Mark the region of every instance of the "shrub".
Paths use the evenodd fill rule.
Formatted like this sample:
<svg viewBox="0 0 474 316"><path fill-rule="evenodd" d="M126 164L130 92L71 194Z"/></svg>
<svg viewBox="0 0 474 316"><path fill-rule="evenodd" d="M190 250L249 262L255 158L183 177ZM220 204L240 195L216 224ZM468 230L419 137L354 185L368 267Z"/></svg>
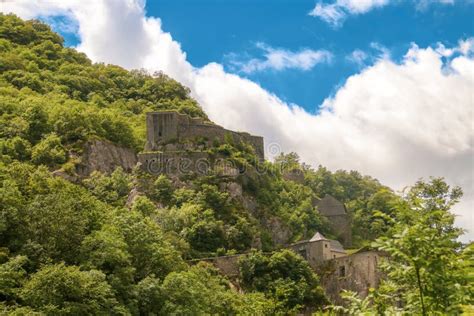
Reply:
<svg viewBox="0 0 474 316"><path fill-rule="evenodd" d="M38 165L43 164L48 166L52 166L66 162L66 154L61 142L60 137L53 133L47 136L41 140L38 144L33 147L32 154L32 161Z"/></svg>

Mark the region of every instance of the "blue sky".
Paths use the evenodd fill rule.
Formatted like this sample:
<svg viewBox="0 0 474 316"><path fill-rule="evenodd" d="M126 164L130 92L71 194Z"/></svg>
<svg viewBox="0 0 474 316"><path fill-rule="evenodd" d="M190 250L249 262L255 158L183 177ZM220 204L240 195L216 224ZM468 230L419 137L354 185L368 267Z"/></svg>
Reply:
<svg viewBox="0 0 474 316"><path fill-rule="evenodd" d="M202 0L157 0L147 2L145 8L148 16L160 17L163 30L171 33L174 39L179 42L192 65L200 67L212 62L222 63L227 71L250 79L288 103L295 103L312 113L316 111L325 98L333 94L344 82L346 78L374 62L381 53L379 48L387 48L393 60L400 60L413 42L422 48L440 42L448 46L454 46L459 39L472 37L474 33L473 10L473 3L468 1L460 1L454 4L431 3L421 7L407 0L373 9L365 14L348 16L341 27L334 27L321 19L307 14L314 8L316 0ZM231 65L231 55L246 59L262 57L263 51L257 47L257 43L264 43L270 47L296 51L304 49L321 50L329 50L333 56L331 62L318 64L309 70L289 69L278 71L269 69L252 73L243 73ZM66 39L66 45L74 46L79 42L76 35L65 30L61 22L57 29ZM346 58L355 50L360 50L369 55L363 66Z"/></svg>
<svg viewBox="0 0 474 316"><path fill-rule="evenodd" d="M441 42L450 46L455 45L460 38L466 38L473 35L472 5L464 2L455 5L433 4L423 9L417 8L409 1L374 9L366 14L349 16L342 27L335 28L318 18L308 15L316 2L312 0L239 0L207 0L203 1L187 0L177 1L169 0L147 1L146 7L147 15L161 17L163 24L163 29L172 34L174 39L180 42L190 62L195 66L202 66L213 61L222 63L229 72L236 72L228 64L228 55L232 53L259 57L263 52L256 48L256 43L262 42L270 46L283 48L294 51L306 48L315 50L324 49L331 51L335 56L330 64L320 64L307 71L292 69L280 71L267 70L250 74L239 74L251 79L289 103L296 103L312 113L316 107L351 75L359 71L360 66L346 59L347 55L357 49L377 55L378 51L370 47L372 43L377 43L389 49L393 58L398 59L404 55L413 41L422 47Z"/></svg>

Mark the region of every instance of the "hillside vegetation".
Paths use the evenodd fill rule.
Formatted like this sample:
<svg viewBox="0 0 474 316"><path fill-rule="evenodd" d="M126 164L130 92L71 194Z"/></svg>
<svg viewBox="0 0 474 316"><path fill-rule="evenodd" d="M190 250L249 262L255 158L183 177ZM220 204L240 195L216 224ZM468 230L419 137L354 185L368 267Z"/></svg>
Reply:
<svg viewBox="0 0 474 316"><path fill-rule="evenodd" d="M274 163L264 162L270 172L257 176L251 172L232 181L215 174L178 178L148 175L138 169L128 174L119 168L109 175L96 172L78 181L72 182L53 175L53 170L74 174L78 156L87 141L98 138L139 151L145 143L145 112L161 110L172 110L209 120L200 106L190 95L190 90L164 74L150 74L141 70L129 71L117 66L92 63L85 55L63 45L63 39L46 25L37 21L24 21L15 16L0 13L0 309L11 314L83 315L90 314L196 315L207 314L293 314L304 308L320 309L328 304L315 273L301 257L287 250L279 250L282 245L275 240L272 222L288 230L287 243L306 238L319 231L334 237L325 220L312 205L313 199L330 194L347 204L353 218L353 231L357 246L363 246L378 238L401 230L395 219L404 200L374 179L354 171L330 171L323 167L313 169L299 162L297 154L280 155ZM250 254L241 262L240 291L210 265L203 262L190 264L190 259L245 252ZM229 141L207 149L212 154L223 155L252 171L256 160L250 147L245 144L235 144ZM282 170L303 169L304 181L286 181ZM141 192L130 204L126 203L132 188ZM229 187L235 181L243 190L236 196ZM253 248L273 253L268 256Z"/></svg>

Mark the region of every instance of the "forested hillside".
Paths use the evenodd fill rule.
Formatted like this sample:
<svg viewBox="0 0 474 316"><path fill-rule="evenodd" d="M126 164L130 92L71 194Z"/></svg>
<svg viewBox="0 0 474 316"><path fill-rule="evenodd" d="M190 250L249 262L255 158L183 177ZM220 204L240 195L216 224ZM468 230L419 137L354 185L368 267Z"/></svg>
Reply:
<svg viewBox="0 0 474 316"><path fill-rule="evenodd" d="M46 25L37 21L23 21L15 16L1 14L0 22L0 309L11 314L83 315L88 314L198 315L203 314L292 314L304 308L320 309L329 304L319 283L319 279L303 258L287 250L282 250L272 228L288 230L287 243L307 238L318 231L334 237L325 220L312 205L313 199L330 194L346 204L353 219L353 233L357 246L363 246L380 237L403 232L397 217L401 205L408 207L404 199L376 180L353 171L330 171L321 166L317 170L300 163L297 154L280 155L273 163L265 161L268 173L258 176L250 172L236 181L243 191L234 192L230 183L217 174L180 178L149 175L137 168L128 174L118 167L112 174L93 173L74 182L53 175L54 170L73 175L85 143L92 139L103 139L139 152L145 143L145 112L161 110L173 110L207 120L206 115L184 86L164 74L150 74L141 70L129 71L117 66L92 63L85 55L63 45L63 39ZM241 263L240 291L208 264L190 259L245 252L251 252ZM257 159L249 146L227 142L206 150L227 157L251 171ZM301 169L305 178L299 182L285 180L284 170ZM131 190L137 190L141 193L127 205ZM380 238L380 247L395 247ZM261 250L274 253L263 255ZM459 250L458 243L452 249Z"/></svg>

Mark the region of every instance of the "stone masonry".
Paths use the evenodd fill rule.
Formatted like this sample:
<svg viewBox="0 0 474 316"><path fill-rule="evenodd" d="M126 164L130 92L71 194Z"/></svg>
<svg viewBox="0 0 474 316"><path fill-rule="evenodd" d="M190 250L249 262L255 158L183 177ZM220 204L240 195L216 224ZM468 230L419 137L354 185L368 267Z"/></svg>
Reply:
<svg viewBox="0 0 474 316"><path fill-rule="evenodd" d="M200 118L192 118L187 115L172 111L162 111L160 112L151 112L147 113L146 121L147 131L147 141L145 147L145 152L156 151L167 151L166 145L171 144L197 143L204 142L210 145L215 141L223 143L226 137L232 139L235 143L242 142L250 144L254 149L257 156L262 160L264 159L264 148L263 137L250 135L249 133L231 131L210 122L207 122Z"/></svg>
<svg viewBox="0 0 474 316"><path fill-rule="evenodd" d="M173 111L147 112L146 123L147 139L144 151L138 155L138 160L144 170L153 174L187 174L194 173L205 175L212 169L222 175L235 176L241 172L231 161L222 157L212 156L204 149L213 147L216 142L220 144L230 141L236 144L245 143L252 146L257 157L260 161L264 161L264 149L263 138L259 136L254 136L244 132L238 132L227 130L220 126L199 118L192 118L187 115Z"/></svg>
<svg viewBox="0 0 474 316"><path fill-rule="evenodd" d="M344 204L330 195L326 195L323 199L314 201L313 204L317 208L321 215L325 216L329 221L332 230L345 247L350 247L352 244L351 219Z"/></svg>

